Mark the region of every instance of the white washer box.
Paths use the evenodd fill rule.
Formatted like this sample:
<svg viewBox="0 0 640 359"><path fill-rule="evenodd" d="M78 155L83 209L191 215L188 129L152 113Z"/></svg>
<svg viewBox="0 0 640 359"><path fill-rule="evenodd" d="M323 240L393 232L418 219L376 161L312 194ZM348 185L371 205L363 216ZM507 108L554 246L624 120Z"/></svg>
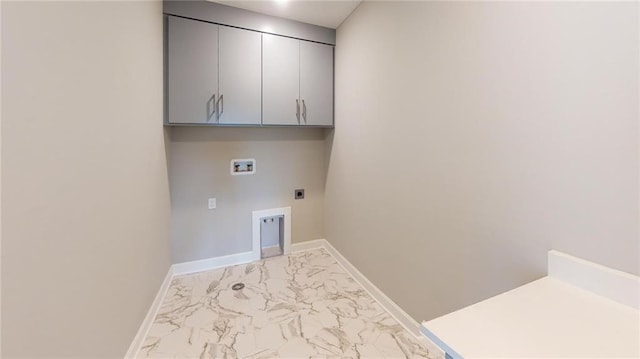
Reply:
<svg viewBox="0 0 640 359"><path fill-rule="evenodd" d="M230 163L230 171L231 175L248 175L255 174L256 170L256 159L232 159Z"/></svg>

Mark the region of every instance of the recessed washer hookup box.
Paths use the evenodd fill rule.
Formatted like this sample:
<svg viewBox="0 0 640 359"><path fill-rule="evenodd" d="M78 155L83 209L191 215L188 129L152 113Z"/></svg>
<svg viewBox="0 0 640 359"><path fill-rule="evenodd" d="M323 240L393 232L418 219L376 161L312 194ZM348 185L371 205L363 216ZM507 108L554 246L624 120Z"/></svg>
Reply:
<svg viewBox="0 0 640 359"><path fill-rule="evenodd" d="M230 163L230 169L231 175L243 175L254 174L256 170L256 163L255 159L233 159Z"/></svg>

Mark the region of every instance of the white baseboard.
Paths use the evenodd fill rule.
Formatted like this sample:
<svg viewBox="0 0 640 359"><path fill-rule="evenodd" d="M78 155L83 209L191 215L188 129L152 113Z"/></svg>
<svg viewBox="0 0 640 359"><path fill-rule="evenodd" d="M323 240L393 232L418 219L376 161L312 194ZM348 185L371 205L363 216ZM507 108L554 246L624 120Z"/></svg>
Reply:
<svg viewBox="0 0 640 359"><path fill-rule="evenodd" d="M306 242L293 243L291 246L291 252L299 252L320 248L326 248L325 243L327 243L326 240L322 239L315 239L317 240L304 241Z"/></svg>
<svg viewBox="0 0 640 359"><path fill-rule="evenodd" d="M640 309L640 277L579 258L554 250L548 251L548 275L562 281L636 309Z"/></svg>
<svg viewBox="0 0 640 359"><path fill-rule="evenodd" d="M136 357L143 344L143 342L147 335L160 308L169 287L174 276L173 274L172 267L170 267L160 288L145 317L125 356L125 359L132 359Z"/></svg>
<svg viewBox="0 0 640 359"><path fill-rule="evenodd" d="M354 279L357 283L361 285L370 296L375 300L397 321L406 329L415 336L419 338L423 336L420 331L420 324L403 310L377 287L371 282L354 266L336 249L327 241L322 238L323 246L336 260Z"/></svg>
<svg viewBox="0 0 640 359"><path fill-rule="evenodd" d="M173 272L175 276L199 272L235 265L247 263L255 261L255 255L253 251L246 252L223 256L188 262L179 263L172 266Z"/></svg>

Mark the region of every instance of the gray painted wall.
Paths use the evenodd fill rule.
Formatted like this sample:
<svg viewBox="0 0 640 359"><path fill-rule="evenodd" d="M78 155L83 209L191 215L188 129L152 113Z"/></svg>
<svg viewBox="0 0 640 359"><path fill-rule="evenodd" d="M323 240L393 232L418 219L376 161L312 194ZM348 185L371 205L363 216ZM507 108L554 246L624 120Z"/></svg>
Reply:
<svg viewBox="0 0 640 359"><path fill-rule="evenodd" d="M160 2L10 2L2 1L2 277L2 357L91 358L112 358L123 357L149 308L170 265L170 204L162 125L162 18Z"/></svg>
<svg viewBox="0 0 640 359"><path fill-rule="evenodd" d="M336 129L328 144L329 166L326 187L326 238L372 281L417 320L430 319L546 275L546 250L555 249L639 275L638 190L638 3L593 2L363 2L338 30L336 53Z"/></svg>
<svg viewBox="0 0 640 359"><path fill-rule="evenodd" d="M292 243L323 238L323 205L325 173L325 137L322 129L296 128L243 128L171 127L170 132L170 174L172 221L172 250L173 262L178 263L251 251L251 211L290 206L292 210ZM252 175L231 176L230 171L230 160L244 158L256 158L256 173ZM304 200L294 200L294 190L300 188L306 189ZM210 196L217 198L217 208L212 210L207 209L207 200Z"/></svg>

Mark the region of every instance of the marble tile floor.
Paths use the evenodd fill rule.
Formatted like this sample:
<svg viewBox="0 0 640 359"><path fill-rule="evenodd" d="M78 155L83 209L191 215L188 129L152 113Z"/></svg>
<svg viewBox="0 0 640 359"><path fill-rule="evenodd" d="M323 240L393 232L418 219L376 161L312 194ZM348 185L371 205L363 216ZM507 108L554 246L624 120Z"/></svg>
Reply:
<svg viewBox="0 0 640 359"><path fill-rule="evenodd" d="M319 248L289 255L269 258L257 262L187 275L174 278L160 309L137 357L142 358L382 358L442 358L442 353L411 334L385 311L336 261L326 250ZM243 289L233 290L232 285L240 282L245 284Z"/></svg>

